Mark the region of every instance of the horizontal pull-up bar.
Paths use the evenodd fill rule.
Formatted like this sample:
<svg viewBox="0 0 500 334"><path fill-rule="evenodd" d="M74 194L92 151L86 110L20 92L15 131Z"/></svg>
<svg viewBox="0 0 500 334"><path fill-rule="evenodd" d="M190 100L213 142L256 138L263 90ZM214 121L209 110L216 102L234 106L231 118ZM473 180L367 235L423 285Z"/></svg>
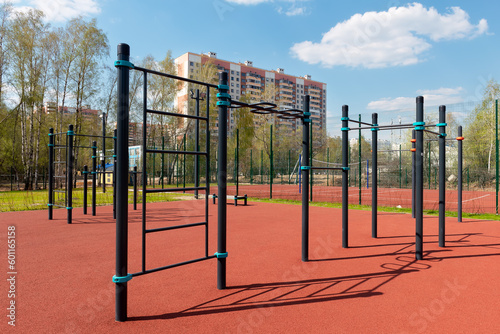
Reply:
<svg viewBox="0 0 500 334"><path fill-rule="evenodd" d="M205 257L187 261L182 262L174 264L156 268L142 271L141 272L133 273L132 276L135 277L143 275L168 269L181 266L184 265L198 262L214 258L216 258L216 254L211 256Z"/></svg>
<svg viewBox="0 0 500 334"><path fill-rule="evenodd" d="M164 116L170 116L186 118L199 120L208 121L208 119L207 117L199 116L184 114L174 113L170 112L147 109L146 112Z"/></svg>
<svg viewBox="0 0 500 334"><path fill-rule="evenodd" d="M207 153L205 152L187 151L166 150L156 149L146 149L145 152L148 153L156 153L173 154L177 154L196 155L207 155Z"/></svg>
<svg viewBox="0 0 500 334"><path fill-rule="evenodd" d="M219 87L216 85L207 83L195 80L182 77L170 74L160 72L144 68L137 66L134 65L133 69L140 71L157 75L164 77L165 77L178 80L200 85L217 89Z"/></svg>

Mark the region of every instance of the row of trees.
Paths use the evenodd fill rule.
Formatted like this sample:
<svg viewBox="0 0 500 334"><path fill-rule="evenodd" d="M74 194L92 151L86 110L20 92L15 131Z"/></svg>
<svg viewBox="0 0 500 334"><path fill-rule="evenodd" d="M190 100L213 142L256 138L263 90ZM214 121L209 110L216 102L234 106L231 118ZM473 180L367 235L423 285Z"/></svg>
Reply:
<svg viewBox="0 0 500 334"><path fill-rule="evenodd" d="M69 123L74 124L76 132L90 131L95 128L95 121L84 117L82 111L86 105L97 104L101 97L98 93L101 87L102 60L109 54L108 39L94 19L87 21L81 18L76 18L68 22L66 26L61 28L53 28L45 22L43 12L33 9L21 12L15 11L10 3L3 3L0 8L0 142L3 148L0 152L0 174L6 174L13 166L19 183L25 189L35 189L42 170L47 168L47 135L49 127L54 127L56 132L62 132ZM51 113L46 113L44 107L46 102L54 102L55 110ZM76 112L71 114L64 112L66 106L76 107ZM58 110L56 106L63 106L62 110Z"/></svg>

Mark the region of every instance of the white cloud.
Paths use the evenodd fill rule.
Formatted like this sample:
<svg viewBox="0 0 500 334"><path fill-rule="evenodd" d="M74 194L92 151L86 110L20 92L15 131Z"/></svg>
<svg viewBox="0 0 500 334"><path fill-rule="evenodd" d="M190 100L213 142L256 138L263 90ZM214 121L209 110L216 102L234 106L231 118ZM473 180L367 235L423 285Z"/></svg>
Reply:
<svg viewBox="0 0 500 334"><path fill-rule="evenodd" d="M301 15L305 14L306 8L304 7L293 7L284 13L288 16L294 16Z"/></svg>
<svg viewBox="0 0 500 334"><path fill-rule="evenodd" d="M353 67L380 68L391 66L402 66L414 64L422 61L426 51L432 47L431 42L469 38L474 38L487 32L488 26L486 19L481 19L477 25L471 24L467 13L459 7L451 7L447 13L441 15L434 7L426 8L417 2L403 7L393 7L383 12L367 12L363 14L355 14L349 19L336 25L324 34L320 42L305 41L294 44L291 48L291 54L303 61L313 64L321 64L326 67L331 67L341 65Z"/></svg>
<svg viewBox="0 0 500 334"><path fill-rule="evenodd" d="M18 11L25 11L31 8L35 8L44 12L46 20L50 22L63 22L78 16L95 15L100 13L101 9L97 1L98 0L31 0L27 2L32 6L15 6L14 9Z"/></svg>
<svg viewBox="0 0 500 334"><path fill-rule="evenodd" d="M269 2L269 0L226 0L227 2L236 4L241 5L254 5L266 2Z"/></svg>
<svg viewBox="0 0 500 334"><path fill-rule="evenodd" d="M257 5L263 3L287 3L289 7L284 9L282 6L275 6L276 11L280 14L284 14L288 16L293 16L304 15L308 12L306 7L297 7L297 3L307 2L311 0L225 0L229 3L239 5Z"/></svg>
<svg viewBox="0 0 500 334"><path fill-rule="evenodd" d="M416 93L423 96L425 104L430 106L451 104L463 102L464 100L461 95L464 90L461 86L456 88L441 88L434 90L418 90ZM384 98L368 103L367 109L383 111L391 111L409 109L414 108L416 97L397 97L395 98Z"/></svg>

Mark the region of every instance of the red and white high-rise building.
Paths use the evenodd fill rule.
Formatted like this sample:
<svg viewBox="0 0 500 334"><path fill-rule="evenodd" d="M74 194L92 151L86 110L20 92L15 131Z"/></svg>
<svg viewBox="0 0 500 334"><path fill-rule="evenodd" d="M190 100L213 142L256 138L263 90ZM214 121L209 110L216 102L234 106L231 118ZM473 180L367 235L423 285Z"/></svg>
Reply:
<svg viewBox="0 0 500 334"><path fill-rule="evenodd" d="M310 74L301 77L285 74L284 69L268 70L255 67L251 61L240 63L217 59L216 53L198 54L188 52L174 60L177 67L177 75L188 78L196 79L203 66L208 63L213 64L220 71L227 71L228 77L229 93L234 100L238 100L245 94L250 94L253 101L264 101L276 103L279 109L286 109L293 108L302 110L305 95L310 95L310 109L313 122L313 132L326 134L326 94L327 84L312 80ZM188 83L179 92L176 99L176 105L182 113L188 113L188 100L190 95ZM285 126L291 130L300 129L300 122L296 120L284 120L273 118L274 124L278 127ZM228 130L232 131L237 122L229 111Z"/></svg>

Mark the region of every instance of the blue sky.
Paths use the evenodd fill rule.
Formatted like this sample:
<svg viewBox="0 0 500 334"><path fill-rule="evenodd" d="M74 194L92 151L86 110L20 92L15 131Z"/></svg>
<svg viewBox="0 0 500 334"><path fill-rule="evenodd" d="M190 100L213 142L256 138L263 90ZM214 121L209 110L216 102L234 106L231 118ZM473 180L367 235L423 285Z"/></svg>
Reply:
<svg viewBox="0 0 500 334"><path fill-rule="evenodd" d="M313 79L328 84L327 104L329 132L333 134L338 129L341 106L348 103L352 115L360 113L368 120L372 112L413 108L415 95L424 95L429 104L436 105L480 100L485 83L492 78L499 80L500 62L499 23L497 19L500 5L497 1L422 1L411 3L395 0L381 1L269 0L206 0L166 1L94 0L22 1L16 0L15 7L30 6L44 10L50 23L57 26L76 14L97 18L99 26L107 33L111 47L110 63L115 59L117 43L124 42L130 44L132 56L140 58L150 54L161 60L170 49L175 57L187 52L217 52L219 58L232 61L252 60L255 66L267 69L285 68L285 73L302 76L309 73Z"/></svg>

